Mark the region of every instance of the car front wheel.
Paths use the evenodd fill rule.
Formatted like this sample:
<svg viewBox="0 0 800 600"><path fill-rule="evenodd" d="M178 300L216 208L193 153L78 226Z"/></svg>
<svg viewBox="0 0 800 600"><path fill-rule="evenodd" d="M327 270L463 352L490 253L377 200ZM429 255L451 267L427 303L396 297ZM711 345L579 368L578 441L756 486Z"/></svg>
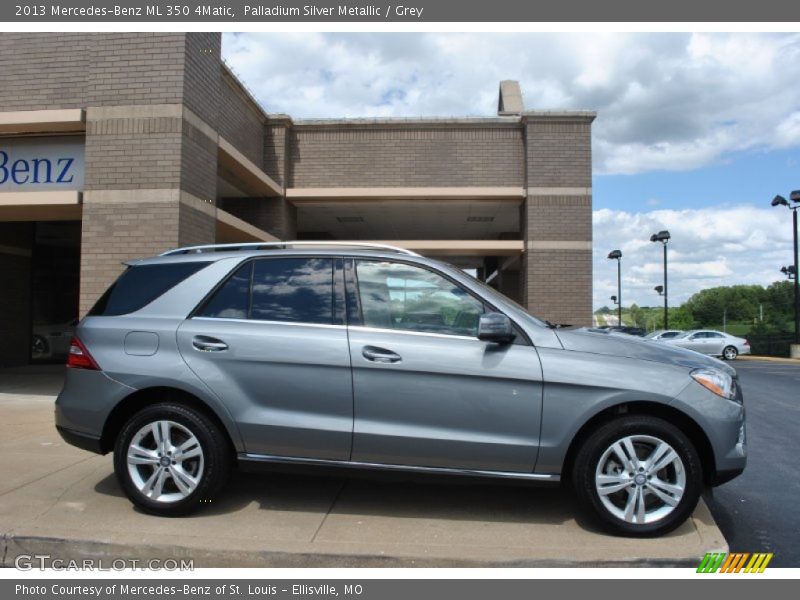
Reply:
<svg viewBox="0 0 800 600"><path fill-rule="evenodd" d="M690 516L697 504L702 490L702 470L698 454L690 440L675 426L662 419L641 415L634 415L619 418L604 424L590 435L578 452L573 468L573 485L580 504L603 528L617 534L632 536L654 536L663 534L678 527Z"/></svg>
<svg viewBox="0 0 800 600"><path fill-rule="evenodd" d="M182 516L195 510L204 502L210 502L223 486L230 472L231 454L226 439L215 423L203 414L180 404L161 403L149 406L134 415L124 426L115 444L114 457L115 474L125 493L134 504L146 512L162 516Z"/></svg>

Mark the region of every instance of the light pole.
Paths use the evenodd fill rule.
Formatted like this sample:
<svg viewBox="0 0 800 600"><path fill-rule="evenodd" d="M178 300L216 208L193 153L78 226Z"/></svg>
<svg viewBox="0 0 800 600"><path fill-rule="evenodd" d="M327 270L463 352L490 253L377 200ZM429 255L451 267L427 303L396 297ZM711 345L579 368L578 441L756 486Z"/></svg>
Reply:
<svg viewBox="0 0 800 600"><path fill-rule="evenodd" d="M794 348L792 349L791 356L800 358L800 282L797 277L798 269L798 208L800 208L800 190L790 192L790 200L794 203L793 207L784 197L777 195L771 202L771 206L784 206L793 211L793 255L794 289Z"/></svg>
<svg viewBox="0 0 800 600"><path fill-rule="evenodd" d="M650 240L652 242L661 242L663 246L663 267L664 277L663 286L664 308L664 328L668 330L668 287L667 264L667 244L671 237L669 231L663 230L651 235Z"/></svg>
<svg viewBox="0 0 800 600"><path fill-rule="evenodd" d="M614 250L608 254L608 259L613 259L617 260L618 282L618 292L617 296L618 312L618 325L622 327L622 307L621 284L621 262L622 254L621 250Z"/></svg>

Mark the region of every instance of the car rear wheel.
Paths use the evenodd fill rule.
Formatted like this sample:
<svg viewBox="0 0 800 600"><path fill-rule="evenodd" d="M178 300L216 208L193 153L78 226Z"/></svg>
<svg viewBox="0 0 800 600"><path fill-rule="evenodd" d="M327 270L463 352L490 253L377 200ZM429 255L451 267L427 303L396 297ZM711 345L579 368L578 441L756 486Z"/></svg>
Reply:
<svg viewBox="0 0 800 600"><path fill-rule="evenodd" d="M604 424L591 434L577 453L573 471L573 485L580 504L603 528L613 533L631 536L654 536L663 534L681 525L694 511L702 490L702 471L698 453L689 439L676 427L662 419L641 415L633 415L619 418Z"/></svg>
<svg viewBox="0 0 800 600"><path fill-rule="evenodd" d="M160 403L144 408L126 423L116 441L114 455L115 474L125 493L134 504L146 512L163 516L181 516L189 513L212 500L225 483L231 469L231 453L226 439L216 424L203 414L180 404Z"/></svg>
<svg viewBox="0 0 800 600"><path fill-rule="evenodd" d="M736 347L732 346L728 346L724 348L722 355L725 360L735 360L738 355L738 351Z"/></svg>

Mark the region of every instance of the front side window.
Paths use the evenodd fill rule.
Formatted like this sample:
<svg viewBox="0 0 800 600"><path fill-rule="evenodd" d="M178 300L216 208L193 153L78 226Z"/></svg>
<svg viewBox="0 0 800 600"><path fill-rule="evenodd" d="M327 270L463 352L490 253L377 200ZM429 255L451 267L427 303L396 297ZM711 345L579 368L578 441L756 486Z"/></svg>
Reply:
<svg viewBox="0 0 800 600"><path fill-rule="evenodd" d="M368 327L476 337L479 317L484 311L483 304L453 282L427 269L400 263L369 261L357 261L356 271L363 324Z"/></svg>
<svg viewBox="0 0 800 600"><path fill-rule="evenodd" d="M231 318L318 324L332 324L334 301L333 276L333 260L320 258L288 258L284 259L264 259L247 262L230 276L197 312L198 317Z"/></svg>

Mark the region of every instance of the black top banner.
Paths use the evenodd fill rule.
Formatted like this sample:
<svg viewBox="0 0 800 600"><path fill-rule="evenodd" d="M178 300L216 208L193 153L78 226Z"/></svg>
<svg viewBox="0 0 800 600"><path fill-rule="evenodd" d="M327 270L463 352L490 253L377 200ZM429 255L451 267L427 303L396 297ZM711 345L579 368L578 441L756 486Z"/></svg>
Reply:
<svg viewBox="0 0 800 600"><path fill-rule="evenodd" d="M28 23L87 22L239 22L243 23L288 22L324 23L329 22L788 22L800 22L800 3L783 0L760 0L756 2L740 0L565 0L355 0L344 2L321 0L230 0L223 2L206 2L198 0L122 0L118 2L98 0L57 0L50 2L23 2L12 0L0 3L0 16L4 22Z"/></svg>

